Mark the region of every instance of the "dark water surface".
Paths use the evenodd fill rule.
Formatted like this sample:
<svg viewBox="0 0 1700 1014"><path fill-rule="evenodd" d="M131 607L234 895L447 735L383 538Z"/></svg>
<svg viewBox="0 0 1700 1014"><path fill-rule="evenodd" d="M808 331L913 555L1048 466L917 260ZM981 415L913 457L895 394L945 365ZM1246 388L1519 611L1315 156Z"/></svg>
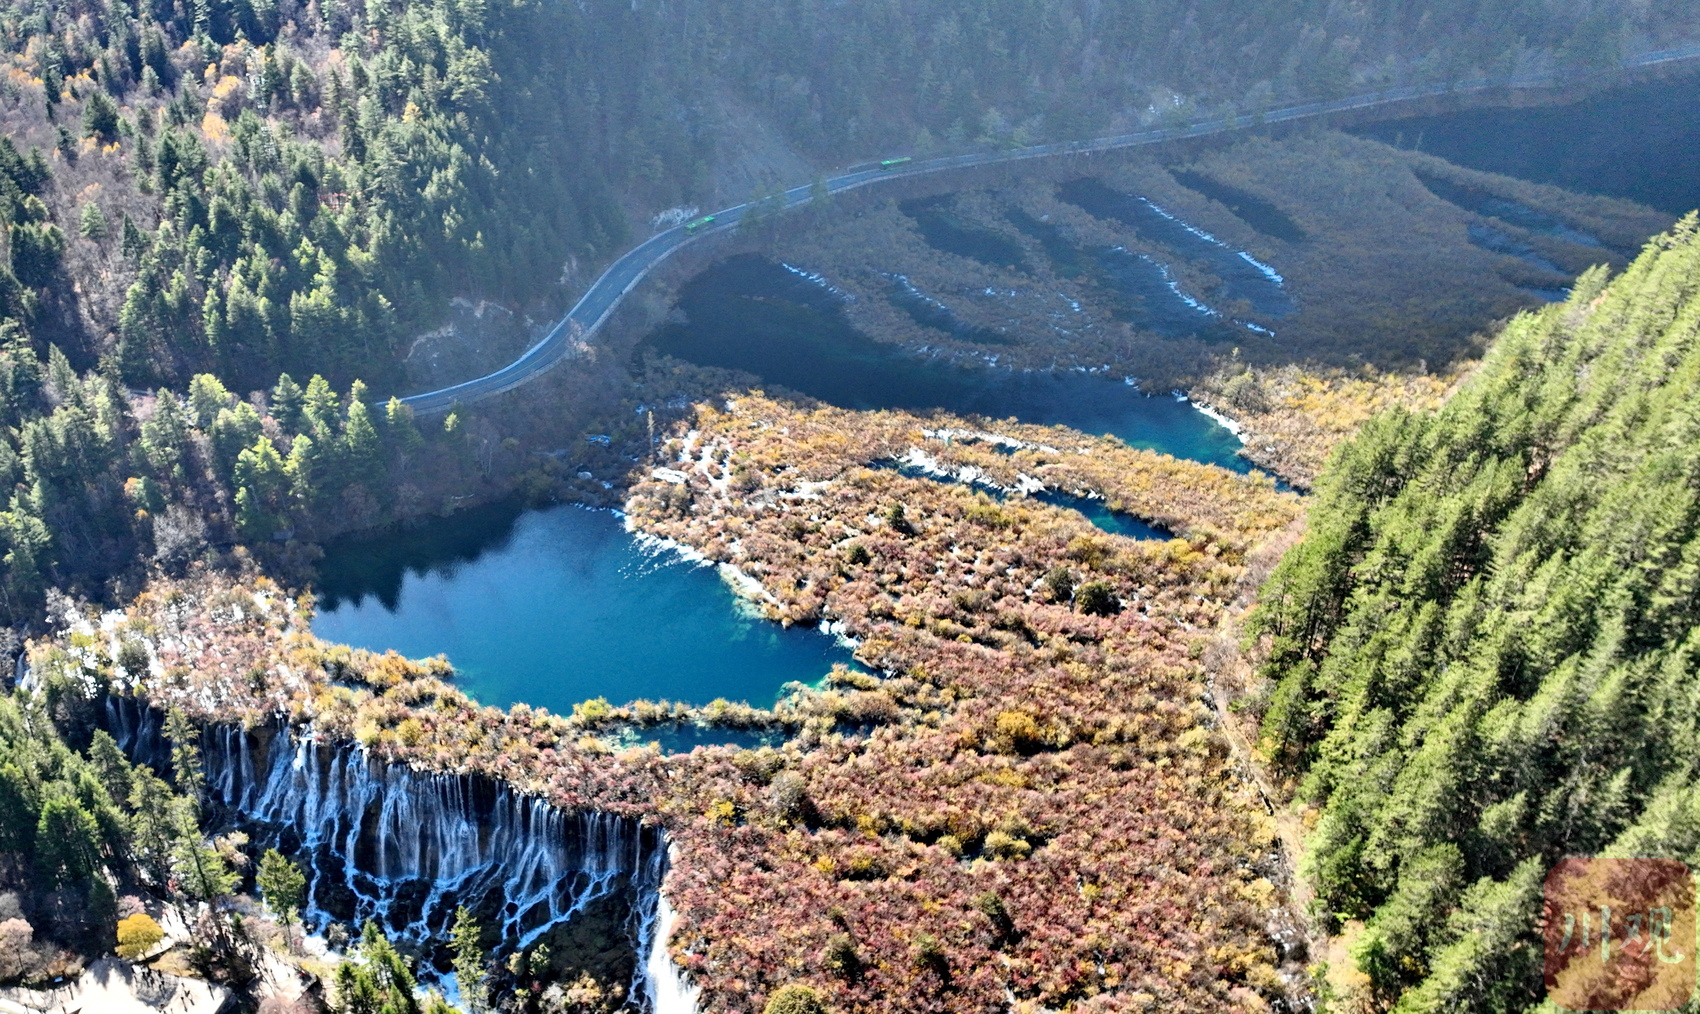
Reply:
<svg viewBox="0 0 1700 1014"><path fill-rule="evenodd" d="M1020 245L1007 237L969 223L950 209L950 195L906 200L899 204L900 210L915 222L926 242L935 249L974 259L989 265L1006 267L1026 273L1028 269L1023 251Z"/></svg>
<svg viewBox="0 0 1700 1014"><path fill-rule="evenodd" d="M1558 266L1536 252L1532 247L1485 223L1472 223L1467 226L1467 235L1471 244L1489 251L1517 258L1534 267L1547 273L1568 278L1568 274Z"/></svg>
<svg viewBox="0 0 1700 1014"><path fill-rule="evenodd" d="M1028 495L1034 501L1077 512L1099 530L1136 539L1164 541L1173 537L1172 533L1152 525L1132 515L1113 510L1103 498L1075 495L1051 489ZM875 467L891 468L906 476L940 482L957 482L972 486L978 492L1004 503L1008 498L1003 490L985 481L964 482L960 479L926 470L915 464L899 460L880 463Z"/></svg>
<svg viewBox="0 0 1700 1014"><path fill-rule="evenodd" d="M1530 231L1540 233L1582 246L1599 247L1603 245L1598 238L1549 214L1496 194L1460 185L1451 181L1418 172L1417 177L1430 192L1450 203L1483 216L1497 218Z"/></svg>
<svg viewBox="0 0 1700 1014"><path fill-rule="evenodd" d="M784 627L749 615L714 568L689 563L671 551L641 544L612 512L569 506L522 512L512 505L497 505L434 521L423 529L329 547L320 577L321 610L312 628L320 637L378 651L393 649L413 658L446 653L457 669L459 685L482 703L504 707L520 701L567 714L576 702L602 696L618 704L641 697L704 704L718 697L767 707L787 681L814 682L851 655L819 630Z"/></svg>
<svg viewBox="0 0 1700 1014"><path fill-rule="evenodd" d="M687 320L663 326L642 346L702 365L745 370L771 382L838 406L860 410L891 409L944 411L1050 425L1064 425L1092 434L1111 434L1134 446L1246 472L1250 466L1235 453L1241 444L1229 431L1190 406L1167 396L1146 396L1124 383L1078 372L1045 373L971 367L918 359L898 348L873 341L850 325L834 293L760 256L744 255L726 259L700 274L683 288L677 304Z"/></svg>
<svg viewBox="0 0 1700 1014"><path fill-rule="evenodd" d="M1096 280L1114 318L1166 337L1190 337L1208 341L1234 341L1244 333L1204 305L1183 295L1168 267L1142 254L1136 254L1122 247L1101 247L1089 251L1071 243L1056 224L1039 221L1019 209L1011 209L1005 217L1019 231L1038 242L1058 275L1072 279L1088 276Z"/></svg>
<svg viewBox="0 0 1700 1014"><path fill-rule="evenodd" d="M1677 216L1700 207L1700 74L1614 90L1574 105L1532 109L1481 109L1377 123L1353 129L1353 133L1405 148L1415 148L1466 167L1559 186L1569 190L1628 198Z"/></svg>
<svg viewBox="0 0 1700 1014"><path fill-rule="evenodd" d="M1039 242L1053 269L1061 277L1075 279L1087 273L1089 266L1086 252L1068 240L1058 225L1036 219L1018 208L1011 208L1006 213L1006 219L1020 231Z"/></svg>
<svg viewBox="0 0 1700 1014"><path fill-rule="evenodd" d="M1008 344L1008 337L996 331L971 325L964 321L947 305L921 291L905 276L897 275L892 278L887 298L892 305L902 310L917 324L934 329L966 341L987 345Z"/></svg>
<svg viewBox="0 0 1700 1014"><path fill-rule="evenodd" d="M1096 260L1106 289L1112 296L1111 314L1117 319L1167 337L1193 337L1201 340L1228 341L1237 339L1241 334L1205 305L1182 294L1169 268L1144 254L1136 254L1120 246L1096 250Z"/></svg>
<svg viewBox="0 0 1700 1014"><path fill-rule="evenodd" d="M1291 243L1302 243L1308 238L1306 232L1272 202L1195 171L1171 170L1171 174L1181 185L1223 204L1237 217L1265 235Z"/></svg>
<svg viewBox="0 0 1700 1014"><path fill-rule="evenodd" d="M383 537L329 546L320 577L321 609L313 631L329 640L416 657L447 654L461 686L482 703L504 707L520 701L564 714L576 703L600 696L619 703L642 697L704 704L718 697L767 707L789 681L814 683L851 653L819 630L789 629L754 617L715 571L633 538L614 514L570 506L532 512L500 503ZM746 255L722 261L687 283L678 300L686 321L663 326L642 346L705 365L738 368L824 401L854 409L932 409L1072 427L1087 433L1114 435L1133 445L1247 472L1233 433L1173 396L1148 397L1128 384L1078 372L1036 373L926 361L873 341L849 324L838 293L767 259ZM1040 498L1080 512L1101 528L1141 539L1166 535L1097 501L1048 492ZM757 744L763 736L694 727L670 727L634 733L636 742L658 741L669 751L710 743Z"/></svg>
<svg viewBox="0 0 1700 1014"><path fill-rule="evenodd" d="M1146 240L1166 247L1184 260L1202 261L1221 282L1219 297L1228 301L1244 300L1255 312L1269 318L1280 318L1295 313L1296 305L1279 280L1241 253L1138 195L1117 192L1096 179L1082 178L1061 185L1057 196L1095 216L1130 226Z"/></svg>

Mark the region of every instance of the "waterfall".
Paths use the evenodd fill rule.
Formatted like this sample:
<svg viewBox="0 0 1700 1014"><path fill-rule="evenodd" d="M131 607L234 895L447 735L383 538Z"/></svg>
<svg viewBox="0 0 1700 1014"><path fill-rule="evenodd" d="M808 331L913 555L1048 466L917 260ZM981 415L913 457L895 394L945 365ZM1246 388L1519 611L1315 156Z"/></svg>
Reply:
<svg viewBox="0 0 1700 1014"><path fill-rule="evenodd" d="M458 904L467 904L496 925L508 947L525 947L600 899L628 890L632 899L628 925L638 961L629 993L631 1006L661 1014L686 1014L695 1010L694 995L668 960L665 943L674 915L659 891L669 863L665 833L632 819L602 812L568 813L492 779L427 773L380 761L356 745L328 743L281 725L247 730L230 724L203 727L200 741L209 796L253 824L279 832L310 877L304 921L310 925L376 921L392 938L426 948L446 940ZM134 698L110 697L106 704L107 725L125 753L162 771L170 767L161 714Z"/></svg>
<svg viewBox="0 0 1700 1014"><path fill-rule="evenodd" d="M664 896L657 892L656 910L648 927L650 939L644 942L647 946L640 946L640 954L645 954L646 962L644 973L649 990L652 1014L698 1014L699 989L691 985L669 957L667 943L677 916Z"/></svg>

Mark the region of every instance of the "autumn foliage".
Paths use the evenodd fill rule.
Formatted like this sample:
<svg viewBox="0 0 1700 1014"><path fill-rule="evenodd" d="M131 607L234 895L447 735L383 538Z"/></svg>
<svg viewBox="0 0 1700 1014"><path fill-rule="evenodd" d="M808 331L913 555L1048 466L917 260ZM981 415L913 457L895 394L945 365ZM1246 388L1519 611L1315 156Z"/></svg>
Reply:
<svg viewBox="0 0 1700 1014"><path fill-rule="evenodd" d="M1247 551L1294 519L1298 502L1268 482L1058 431L1025 426L971 437L961 420L847 413L748 395L721 409L702 404L645 469L627 499L631 526L734 565L760 584L752 593L775 620L839 623L872 673L841 670L769 711L737 710L793 733L781 749L700 748L686 756L610 746L605 727L643 709L597 705L565 718L519 704L507 712L477 707L453 686L450 666L328 645L305 632L309 607L262 579L241 583L207 577L153 587L133 605L125 629L146 640L158 672L137 682L50 644L36 648L38 666L94 666L93 676L209 721L258 721L272 714L423 768L501 777L564 808L609 810L665 825L677 851L666 889L681 917L670 950L715 1013L816 994L831 1010L983 1011L1016 996L1018 1010L1261 1010L1284 991L1266 913L1280 902L1270 828L1252 786L1238 775L1201 682L1200 645L1239 586ZM911 446L994 477L1032 476L1109 499L1181 534L1146 542L1098 531L1078 513L1011 494L1000 501L963 483L909 477L879 463Z"/></svg>

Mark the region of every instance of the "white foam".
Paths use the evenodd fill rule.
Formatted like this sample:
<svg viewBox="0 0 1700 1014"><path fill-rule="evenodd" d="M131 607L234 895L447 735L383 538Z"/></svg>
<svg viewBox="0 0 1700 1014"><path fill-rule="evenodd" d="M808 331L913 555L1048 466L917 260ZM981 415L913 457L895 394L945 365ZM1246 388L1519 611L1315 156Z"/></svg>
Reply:
<svg viewBox="0 0 1700 1014"><path fill-rule="evenodd" d="M1258 260L1249 253L1244 251L1239 251L1238 256L1256 268L1277 286L1284 286L1284 278L1271 266Z"/></svg>
<svg viewBox="0 0 1700 1014"><path fill-rule="evenodd" d="M699 1008L700 989L690 983L670 958L667 943L678 917L663 893L659 894L655 917L650 932L651 939L644 968L644 974L650 988L653 1014L697 1014Z"/></svg>
<svg viewBox="0 0 1700 1014"><path fill-rule="evenodd" d="M1242 425L1226 416L1210 406L1196 402L1191 402L1183 397L1182 401L1187 401L1199 412L1217 423L1230 432L1243 444L1247 441Z"/></svg>

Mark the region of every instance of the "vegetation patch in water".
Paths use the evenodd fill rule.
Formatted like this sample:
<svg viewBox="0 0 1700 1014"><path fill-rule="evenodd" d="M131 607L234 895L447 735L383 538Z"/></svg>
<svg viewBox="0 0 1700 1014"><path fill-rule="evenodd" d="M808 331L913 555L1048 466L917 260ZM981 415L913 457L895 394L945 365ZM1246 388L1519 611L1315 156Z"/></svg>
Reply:
<svg viewBox="0 0 1700 1014"><path fill-rule="evenodd" d="M900 210L915 222L928 244L938 250L977 260L986 264L1014 269L1023 272L1027 271L1026 260L1022 247L1001 234L969 224L950 210L950 195L907 200L899 203Z"/></svg>
<svg viewBox="0 0 1700 1014"><path fill-rule="evenodd" d="M1195 171L1171 169L1171 174L1182 185L1220 203L1236 216L1263 234L1290 243L1304 242L1308 237L1306 232L1274 203L1244 190Z"/></svg>
<svg viewBox="0 0 1700 1014"><path fill-rule="evenodd" d="M1257 314L1275 319L1290 315L1298 308L1275 269L1244 252L1234 250L1213 235L1186 222L1145 197L1113 191L1098 179L1082 178L1063 184L1058 191L1062 198L1099 217L1118 221L1130 226L1149 241L1165 246L1183 259L1205 261L1221 283L1221 295L1228 300L1246 300Z"/></svg>

